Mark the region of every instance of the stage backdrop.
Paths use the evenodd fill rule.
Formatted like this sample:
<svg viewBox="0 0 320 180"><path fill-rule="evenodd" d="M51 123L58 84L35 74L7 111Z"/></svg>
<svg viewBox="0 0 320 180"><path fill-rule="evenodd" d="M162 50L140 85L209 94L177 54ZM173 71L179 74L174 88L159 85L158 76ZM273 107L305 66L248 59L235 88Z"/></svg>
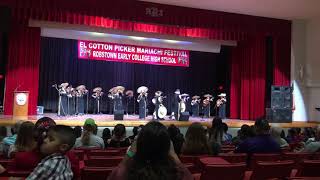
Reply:
<svg viewBox="0 0 320 180"><path fill-rule="evenodd" d="M127 89L131 89L135 92L138 87L143 85L149 87L149 110L153 112L153 107L151 100L156 90L162 90L167 98L164 103L170 112L174 92L176 88L180 89L182 93L187 93L191 95L203 95L207 93L217 95L219 86L222 86L228 95L230 82L229 75L229 65L230 49L227 47L222 47L221 53L217 54L200 52L190 52L190 62L189 67L180 67L125 63L116 62L100 61L78 60L78 42L75 40L41 37L41 52L40 75L39 88L38 105L43 105L46 110L56 112L58 99L58 94L52 85L57 83L68 82L75 87L81 84L85 84L90 91L89 104L89 111L92 111L93 107L92 89L97 86L102 86L104 93L114 86L121 85ZM103 96L101 111L105 112L109 109L106 96Z"/></svg>

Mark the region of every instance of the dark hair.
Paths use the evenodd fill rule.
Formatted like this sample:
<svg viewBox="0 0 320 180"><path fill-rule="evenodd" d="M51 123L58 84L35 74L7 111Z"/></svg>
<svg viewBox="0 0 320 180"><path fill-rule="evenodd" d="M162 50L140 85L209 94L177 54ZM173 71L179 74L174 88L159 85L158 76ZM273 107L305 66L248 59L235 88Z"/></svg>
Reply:
<svg viewBox="0 0 320 180"><path fill-rule="evenodd" d="M28 121L27 122L23 122L20 127L18 132L16 141L15 142L15 146L18 152L19 151L29 151L33 149L35 144L34 138L32 135L34 131L34 127L35 127L33 123Z"/></svg>
<svg viewBox="0 0 320 180"><path fill-rule="evenodd" d="M85 124L83 127L83 133L81 139L81 141L84 146L88 146L90 142L90 135L93 134L94 130L95 132L95 128L94 126L89 124Z"/></svg>
<svg viewBox="0 0 320 180"><path fill-rule="evenodd" d="M169 158L168 154L170 147L170 138L168 133L166 127L159 122L151 121L144 126L139 135L137 141L137 151L134 157L133 156L133 161L128 173L128 179L133 180L146 180L150 179L155 180L174 180L179 179L175 164L173 160Z"/></svg>
<svg viewBox="0 0 320 180"><path fill-rule="evenodd" d="M114 128L114 136L119 139L121 139L126 133L126 129L124 125L122 124L117 124Z"/></svg>
<svg viewBox="0 0 320 180"><path fill-rule="evenodd" d="M0 126L0 143L7 135L7 128L4 126Z"/></svg>
<svg viewBox="0 0 320 180"><path fill-rule="evenodd" d="M56 124L54 120L52 118L48 117L43 117L39 119L38 119L36 123L35 123L34 137L36 139L38 147L42 144L46 134L51 127L56 126Z"/></svg>
<svg viewBox="0 0 320 180"><path fill-rule="evenodd" d="M168 127L167 131L168 130L169 135L174 147L174 149L176 153L176 154L180 154L182 146L184 142L184 138L182 134L180 132L179 128L172 124Z"/></svg>
<svg viewBox="0 0 320 180"><path fill-rule="evenodd" d="M132 130L133 132L134 137L135 136L139 133L138 132L139 127L136 126L132 128L134 129Z"/></svg>
<svg viewBox="0 0 320 180"><path fill-rule="evenodd" d="M210 132L210 141L212 142L221 143L224 131L223 123L221 118L219 117L215 117L212 121L212 125L209 132Z"/></svg>
<svg viewBox="0 0 320 180"><path fill-rule="evenodd" d="M69 146L67 150L67 151L71 149L74 145L76 140L76 137L73 128L69 127L70 126L61 125L57 125L52 127L48 130L51 132L55 132L57 136L57 137L62 144L68 144Z"/></svg>
<svg viewBox="0 0 320 180"><path fill-rule="evenodd" d="M171 124L168 128L169 129L167 129L171 140L175 138L173 137L176 137L180 132L179 127L178 129L175 125Z"/></svg>
<svg viewBox="0 0 320 180"><path fill-rule="evenodd" d="M265 134L269 133L270 127L269 122L267 120L263 119L259 119L255 121L255 125L254 126L257 134Z"/></svg>
<svg viewBox="0 0 320 180"><path fill-rule="evenodd" d="M76 138L81 137L82 131L82 127L80 126L75 126L74 129L74 133L75 131Z"/></svg>
<svg viewBox="0 0 320 180"><path fill-rule="evenodd" d="M209 149L207 137L205 132L205 128L199 123L197 122L191 124L188 129L185 136L185 143L182 149L182 153L185 154L207 154L209 153Z"/></svg>
<svg viewBox="0 0 320 180"><path fill-rule="evenodd" d="M228 131L228 125L226 123L222 123L222 125L225 133L226 132Z"/></svg>
<svg viewBox="0 0 320 180"><path fill-rule="evenodd" d="M104 128L103 132L102 133L102 137L105 141L106 140L111 138L111 132L109 128Z"/></svg>

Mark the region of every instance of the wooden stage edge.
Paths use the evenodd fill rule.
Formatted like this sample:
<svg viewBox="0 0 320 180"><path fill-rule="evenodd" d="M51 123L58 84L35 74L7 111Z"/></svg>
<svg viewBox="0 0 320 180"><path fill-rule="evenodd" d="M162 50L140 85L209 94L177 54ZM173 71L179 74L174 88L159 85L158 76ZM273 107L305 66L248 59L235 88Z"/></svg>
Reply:
<svg viewBox="0 0 320 180"><path fill-rule="evenodd" d="M96 121L96 124L101 127L112 127L119 123L123 124L128 127L138 126L139 125L143 125L147 123L152 120L126 119L124 116L124 120L118 121L120 120L104 119L97 119L93 117ZM0 126L13 126L17 121L21 120L25 120L30 121L35 123L40 117L38 116L19 117L7 116L0 115ZM159 121L167 126L173 124L179 127L186 127L190 126L194 122L199 122L204 126L211 127L211 119L202 119L198 120L183 121L167 120ZM301 128L306 127L315 127L320 125L320 122L313 122L309 121L307 122L303 122L281 123L271 123L270 122L271 126L284 128L301 127ZM82 126L86 117L81 118L77 118L73 119L60 117L59 118L55 118L51 117L56 121L57 124L72 126ZM254 121L235 119L225 119L224 122L228 124L229 128L240 128L244 124L253 125Z"/></svg>

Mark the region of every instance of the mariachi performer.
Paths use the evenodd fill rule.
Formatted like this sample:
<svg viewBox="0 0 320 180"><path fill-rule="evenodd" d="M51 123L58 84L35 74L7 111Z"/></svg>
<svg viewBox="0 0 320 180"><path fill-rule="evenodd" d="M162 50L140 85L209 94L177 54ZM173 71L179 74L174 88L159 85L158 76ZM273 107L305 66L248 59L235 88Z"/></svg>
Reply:
<svg viewBox="0 0 320 180"><path fill-rule="evenodd" d="M63 116L67 115L67 107L68 103L66 102L68 102L67 93L67 86L70 85L66 82L59 85L60 86L54 85L53 88L54 86L57 90L59 94L58 107L58 116Z"/></svg>
<svg viewBox="0 0 320 180"><path fill-rule="evenodd" d="M127 115L132 113L133 112L134 100L133 101L134 97L134 94L132 90L128 90L125 92L126 98L126 111Z"/></svg>
<svg viewBox="0 0 320 180"><path fill-rule="evenodd" d="M83 115L85 112L85 103L84 96L88 94L88 90L86 89L85 85L79 85L76 89L77 93L76 91L76 98L77 104L76 102L77 108L76 107L77 112L77 115Z"/></svg>
<svg viewBox="0 0 320 180"><path fill-rule="evenodd" d="M118 86L114 87L113 99L114 101L114 106L113 110L115 114L115 111L122 111L124 110L123 105L123 101L122 103L123 97L123 93L125 89L123 86Z"/></svg>
<svg viewBox="0 0 320 180"><path fill-rule="evenodd" d="M145 119L147 115L147 94L148 88L144 86L142 86L137 89L137 93L139 93L139 95L137 99L137 101L139 104L139 119Z"/></svg>
<svg viewBox="0 0 320 180"><path fill-rule="evenodd" d="M226 101L227 103L226 97L226 93L222 93L218 95L219 98L216 103L216 107L218 108L218 115L221 119L225 119L226 117Z"/></svg>
<svg viewBox="0 0 320 180"><path fill-rule="evenodd" d="M154 93L156 94L155 95L153 99L152 100L152 101L155 106L154 112L153 114L153 118L157 120L164 120L165 115L167 114L167 110L164 106L163 103L163 99L166 97L162 96L162 91L158 91Z"/></svg>
<svg viewBox="0 0 320 180"><path fill-rule="evenodd" d="M102 97L103 94L102 89L101 87L97 87L93 89L93 93L92 96L95 100L94 105L94 113L98 114L102 113L100 111L100 101Z"/></svg>
<svg viewBox="0 0 320 180"><path fill-rule="evenodd" d="M68 86L66 90L67 94L68 102L68 115L75 115L76 111L75 106L76 108L76 91L71 85L69 86Z"/></svg>
<svg viewBox="0 0 320 180"><path fill-rule="evenodd" d="M212 95L208 94L204 95L205 100L204 98L203 102L203 112L204 118L209 118L210 116L210 105L213 100Z"/></svg>
<svg viewBox="0 0 320 180"><path fill-rule="evenodd" d="M170 117L171 118L173 118L173 116L175 120L179 120L180 112L180 104L181 100L180 89L176 89L174 93L174 98L172 106L172 113Z"/></svg>
<svg viewBox="0 0 320 180"><path fill-rule="evenodd" d="M110 89L108 94L108 98L109 100L108 101L109 105L109 109L108 114L113 114L114 106L114 88L116 87L114 87Z"/></svg>
<svg viewBox="0 0 320 180"><path fill-rule="evenodd" d="M198 117L199 115L199 110L200 100L201 102L200 96L196 96L198 95L192 97L191 105L192 115L194 117Z"/></svg>

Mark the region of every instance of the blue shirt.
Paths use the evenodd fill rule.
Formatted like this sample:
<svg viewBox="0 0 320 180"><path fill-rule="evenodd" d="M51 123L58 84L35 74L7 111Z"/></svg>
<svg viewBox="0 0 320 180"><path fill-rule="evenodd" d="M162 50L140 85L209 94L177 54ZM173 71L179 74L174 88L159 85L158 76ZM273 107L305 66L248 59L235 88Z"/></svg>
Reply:
<svg viewBox="0 0 320 180"><path fill-rule="evenodd" d="M15 135L9 137L5 137L3 140L3 143L6 145L10 145L8 146L15 144L16 138L17 138L17 134L13 134Z"/></svg>
<svg viewBox="0 0 320 180"><path fill-rule="evenodd" d="M242 153L247 153L251 154L256 153L280 153L281 151L281 149L278 143L268 134L266 135L259 135L255 137L249 138L246 139L246 140L239 144L240 145L236 148L235 152Z"/></svg>

